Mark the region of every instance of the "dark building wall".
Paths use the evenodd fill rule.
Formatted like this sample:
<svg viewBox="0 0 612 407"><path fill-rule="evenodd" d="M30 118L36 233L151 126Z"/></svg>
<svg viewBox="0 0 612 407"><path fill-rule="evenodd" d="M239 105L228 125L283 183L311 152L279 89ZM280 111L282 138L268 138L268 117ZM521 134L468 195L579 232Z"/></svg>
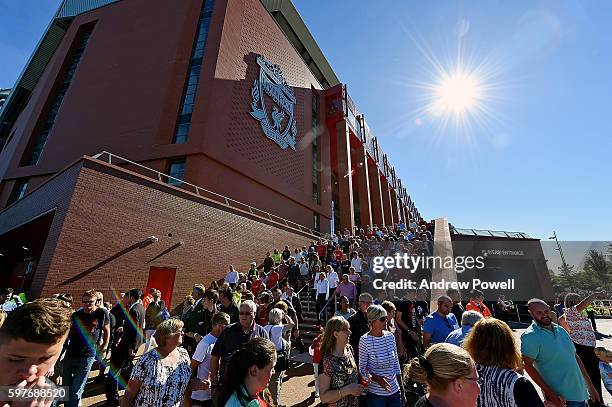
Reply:
<svg viewBox="0 0 612 407"><path fill-rule="evenodd" d="M554 301L554 293L540 241L536 239L518 239L457 235L452 235L453 256L484 256L483 251L488 252L484 259L485 268L481 270L474 269L457 275L460 281L469 281L473 278L478 278L484 281L502 281L509 278L515 279L515 289L511 291L485 292L486 298L496 300L498 295L503 294L509 299L517 301L526 301L534 297Z"/></svg>
<svg viewBox="0 0 612 407"><path fill-rule="evenodd" d="M0 237L17 228L22 226L43 215L53 213L53 218L44 247L37 261L36 271L32 282L31 295L35 297L39 296L45 284L46 278L51 269L51 265L57 243L60 237L69 205L80 169L80 165L75 165L54 177L45 184L36 190L32 189L30 194L20 201L0 212ZM1 270L2 274L12 272L12 270Z"/></svg>
<svg viewBox="0 0 612 407"><path fill-rule="evenodd" d="M330 216L330 194L324 192L319 206L312 201L312 141L311 88L321 88L308 68L263 6L258 0L216 0L209 33L188 142L180 145L171 144L202 3L198 0L174 2L159 0L130 0L115 3L81 15L74 20L37 86L28 105L15 125L14 146L5 150L0 158L11 160L4 180L42 175L50 176L83 154L92 155L104 150L141 162L156 161L157 170L165 171L165 159L189 156L185 180L311 227L314 211L321 212L323 228ZM289 85L294 88L297 99L298 151L282 149L264 135L258 122L250 116L251 87L258 74L257 53L280 66ZM30 139L36 136L63 75L80 27L95 22L93 31L62 105L38 165L18 167ZM329 162L329 135L320 134L319 148L322 163ZM325 108L320 104L321 123ZM329 185L328 178L321 183Z"/></svg>
<svg viewBox="0 0 612 407"><path fill-rule="evenodd" d="M107 297L112 290L123 291L133 287L145 288L150 267L164 267L177 268L172 301L175 305L189 292L194 283L209 284L212 280L224 277L229 264L233 264L239 271L246 272L251 261L262 262L266 250L277 248L281 251L287 244L292 248L309 244L313 237L212 202L180 190L117 168L86 159L83 166L79 163L30 194L14 206L0 213L0 236L20 222L25 222L52 207L58 208L40 263L36 271L32 296L47 295L59 292L69 292L79 298L83 291L92 288L101 289ZM158 243L138 245L150 236L159 237Z"/></svg>

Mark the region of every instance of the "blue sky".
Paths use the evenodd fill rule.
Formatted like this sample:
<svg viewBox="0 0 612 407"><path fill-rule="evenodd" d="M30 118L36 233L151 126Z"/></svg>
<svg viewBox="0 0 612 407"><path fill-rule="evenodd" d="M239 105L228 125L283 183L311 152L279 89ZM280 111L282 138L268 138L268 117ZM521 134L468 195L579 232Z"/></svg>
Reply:
<svg viewBox="0 0 612 407"><path fill-rule="evenodd" d="M350 94L390 158L404 184L426 218L445 216L456 226L526 232L545 239L554 229L562 240L612 240L611 222L612 96L612 57L609 40L612 36L612 2L546 1L451 1L429 2L345 0L326 1L294 0L295 5L341 81L347 84ZM489 114L467 117L472 126L469 132L442 125L443 118L422 112L427 94L418 84L438 83L439 77L431 61L436 60L448 71L455 66L458 44L462 44L465 66L482 65L483 86L489 88L480 104ZM60 2L56 0L0 0L3 24L0 30L0 87L11 87Z"/></svg>

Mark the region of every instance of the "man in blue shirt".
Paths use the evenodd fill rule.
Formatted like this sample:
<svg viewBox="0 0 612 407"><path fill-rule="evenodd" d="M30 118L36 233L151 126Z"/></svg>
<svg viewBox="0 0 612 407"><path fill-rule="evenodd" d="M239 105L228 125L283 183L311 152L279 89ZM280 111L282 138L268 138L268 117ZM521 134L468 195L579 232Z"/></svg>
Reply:
<svg viewBox="0 0 612 407"><path fill-rule="evenodd" d="M521 352L527 373L542 390L548 400L556 406L577 407L586 407L590 395L595 401L600 402L600 398L591 381L582 362L576 352L575 347L568 333L560 326L552 322L549 306L541 299L530 299L528 303L529 312L534 320L532 324L521 336Z"/></svg>
<svg viewBox="0 0 612 407"><path fill-rule="evenodd" d="M449 334L456 329L460 328L454 315L450 313L452 306L452 301L450 297L444 295L438 298L438 306L437 311L431 314L426 317L423 326L423 344L426 349L431 345L437 343L443 343Z"/></svg>
<svg viewBox="0 0 612 407"><path fill-rule="evenodd" d="M461 346L465 338L472 328L477 322L483 318L483 317L479 312L475 311L466 311L462 314L461 321L461 327L451 332L446 338L445 342L453 344L457 346Z"/></svg>
<svg viewBox="0 0 612 407"><path fill-rule="evenodd" d="M397 225L397 229L399 232L403 232L406 228L406 227L403 221L401 220L399 220L399 224Z"/></svg>

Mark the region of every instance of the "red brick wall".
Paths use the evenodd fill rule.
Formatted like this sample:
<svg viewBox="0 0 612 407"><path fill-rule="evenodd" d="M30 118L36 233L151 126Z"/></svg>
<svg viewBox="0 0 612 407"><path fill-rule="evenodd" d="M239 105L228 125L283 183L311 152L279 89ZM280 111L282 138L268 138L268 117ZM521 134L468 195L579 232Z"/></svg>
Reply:
<svg viewBox="0 0 612 407"><path fill-rule="evenodd" d="M36 189L29 189L27 195L20 201L0 212L0 235L29 222L37 217L50 212L54 213L53 221L50 228L45 245L38 263L32 286L32 296L39 296L45 282L59 237L62 232L63 223L81 165L76 164L65 171L59 174L45 184Z"/></svg>
<svg viewBox="0 0 612 407"><path fill-rule="evenodd" d="M320 212L324 231L328 229L331 207L330 171L323 171L321 182L321 205L314 204L312 200L312 140L315 135L312 128L312 89L322 88L296 51L259 0L216 0L215 12L219 18L223 14L222 31L212 31L209 40L215 39L207 50L207 58L215 57L215 65L207 65L202 86L208 90L198 100L204 108L204 115L196 117L192 124L193 132L203 135L203 151L206 157L199 158L196 183L218 192L312 227L313 211ZM258 122L250 114L252 98L251 89L259 74L259 66L256 61L258 55L262 55L272 63L279 65L287 82L294 90L297 101L295 109L298 133L296 150L282 149L264 135ZM320 103L319 153L323 169L328 168L330 160L329 136L324 125L324 103Z"/></svg>
<svg viewBox="0 0 612 407"><path fill-rule="evenodd" d="M331 195L323 192L320 206L312 203L311 110L311 87L321 87L259 0L216 0L193 115L189 141L179 146L171 143L202 1L131 0L114 3L76 17L34 91L31 100L15 125L17 131L11 146L0 158L12 161L7 171L1 178L10 179L44 174L50 176L84 154L93 155L105 149L135 161L165 160L188 155L185 180L312 227L313 211L320 211L323 226L330 215ZM290 86L294 87L297 97L298 151L283 150L265 137L257 121L250 116L251 86L258 73L256 54L261 54L281 67ZM80 26L95 22L95 27L63 103L38 166L17 167L25 148L54 98L53 85L62 79L62 70ZM325 132L319 141L322 163L329 163L329 136ZM331 181L323 176L321 191ZM225 163L222 168L210 163Z"/></svg>
<svg viewBox="0 0 612 407"><path fill-rule="evenodd" d="M246 271L251 261L261 262L267 250L278 248L281 252L286 244L292 248L309 243L311 238L236 213L214 204L206 205L202 199L140 177L127 176L124 172L106 169L87 160L87 168L83 168L78 178L71 203L62 228L43 289L43 295L68 291L79 298L84 290L94 288L102 290L107 297L112 289L123 291L133 287L145 289L150 266L177 268L173 297L174 306L188 293L194 283L208 284L214 279L224 277L230 263L241 271ZM153 235L160 241L142 248L136 248L108 262L108 258ZM155 260L150 260L182 240L183 245ZM73 282L65 283L70 279L81 274L87 270L92 271ZM111 173L100 172L100 168Z"/></svg>

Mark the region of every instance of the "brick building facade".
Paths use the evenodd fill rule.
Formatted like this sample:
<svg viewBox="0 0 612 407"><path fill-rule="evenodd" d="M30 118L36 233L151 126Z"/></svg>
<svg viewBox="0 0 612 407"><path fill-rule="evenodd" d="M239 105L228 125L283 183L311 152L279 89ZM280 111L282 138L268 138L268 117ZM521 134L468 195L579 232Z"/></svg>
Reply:
<svg viewBox="0 0 612 407"><path fill-rule="evenodd" d="M421 217L367 124L289 0L64 0L0 112L0 209L0 239L4 282L30 289L36 295L60 290L62 283L102 263L97 269L74 281L70 287L92 287L109 276L116 289L125 289L129 282L144 282L160 244L186 242L160 257L158 267L176 268L175 298L200 273L221 278L228 262L251 262L273 245L300 244L315 237L317 231L343 230L373 224L391 224ZM118 181L141 168L119 161L121 168L91 171L97 165L82 156L93 156L105 150L175 178L161 177L153 186L143 181L128 183ZM177 188L194 185L261 211L258 215L228 207L198 206L197 210L177 198ZM159 236L159 242L110 259L148 236ZM37 234L23 249L11 246L27 229ZM162 195L159 180L172 184ZM227 218L242 226L230 231ZM108 182L107 172L122 173ZM227 261L221 261L223 247L227 247ZM217 244L210 236L221 235Z"/></svg>

